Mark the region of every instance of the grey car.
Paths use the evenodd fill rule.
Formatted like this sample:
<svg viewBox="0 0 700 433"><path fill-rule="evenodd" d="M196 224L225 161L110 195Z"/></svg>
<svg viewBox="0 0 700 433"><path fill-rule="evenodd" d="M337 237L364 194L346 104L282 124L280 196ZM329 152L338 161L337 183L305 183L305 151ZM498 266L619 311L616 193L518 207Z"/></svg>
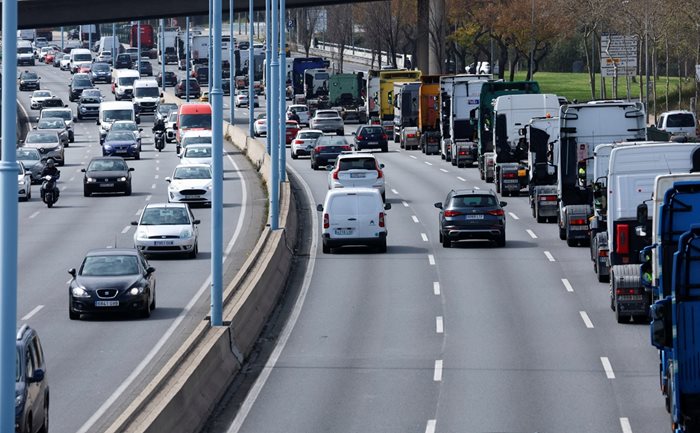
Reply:
<svg viewBox="0 0 700 433"><path fill-rule="evenodd" d="M450 190L444 202L438 202L433 205L440 210L439 217L439 239L443 247L447 248L451 247L453 241L472 239L489 239L495 241L498 247L503 247L506 243L505 231L506 227L505 216L503 209L507 203L499 200L494 191L489 191L470 189L463 189L459 190Z"/></svg>
<svg viewBox="0 0 700 433"><path fill-rule="evenodd" d="M65 150L58 133L54 131L47 131L33 130L28 132L24 143L24 147L29 148L33 148L39 151L42 159L46 159L50 158L54 159L59 166L63 166L65 162L64 156Z"/></svg>
<svg viewBox="0 0 700 433"><path fill-rule="evenodd" d="M41 173L44 167L44 162L42 161L42 157L39 151L35 148L21 147L16 149L16 157L17 161L22 163L27 171L30 173L32 183L37 184L41 183Z"/></svg>
<svg viewBox="0 0 700 433"><path fill-rule="evenodd" d="M58 133L62 143L65 147L69 147L69 134L66 123L63 119L59 118L43 118L45 119L40 119L34 129L44 131L54 131Z"/></svg>
<svg viewBox="0 0 700 433"><path fill-rule="evenodd" d="M325 133L336 133L339 135L344 135L344 122L339 113L335 110L317 110L309 122L310 129L315 129L323 131Z"/></svg>
<svg viewBox="0 0 700 433"><path fill-rule="evenodd" d="M57 117L63 119L65 122L68 130L69 136L69 140L71 143L74 142L74 117L70 108L66 107L62 108L43 108L40 114L40 119L52 117L53 118Z"/></svg>

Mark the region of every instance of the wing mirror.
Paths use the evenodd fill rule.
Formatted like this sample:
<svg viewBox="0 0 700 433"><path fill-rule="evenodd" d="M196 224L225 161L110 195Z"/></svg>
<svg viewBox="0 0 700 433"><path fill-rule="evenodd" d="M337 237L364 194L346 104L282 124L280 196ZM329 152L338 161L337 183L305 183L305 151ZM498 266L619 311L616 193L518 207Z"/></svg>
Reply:
<svg viewBox="0 0 700 433"><path fill-rule="evenodd" d="M165 181L169 183L171 182L171 178L170 177L166 177L165 180Z"/></svg>
<svg viewBox="0 0 700 433"><path fill-rule="evenodd" d="M84 173L86 172L86 169L85 168L81 168L81 170L80 171Z"/></svg>
<svg viewBox="0 0 700 433"><path fill-rule="evenodd" d="M74 268L70 268L68 271L69 274L75 278L76 276L76 269Z"/></svg>
<svg viewBox="0 0 700 433"><path fill-rule="evenodd" d="M136 226L138 225L138 221L131 221L131 225Z"/></svg>
<svg viewBox="0 0 700 433"><path fill-rule="evenodd" d="M636 215L637 224L644 226L647 224L648 218L648 207L646 203L642 203L637 206Z"/></svg>
<svg viewBox="0 0 700 433"><path fill-rule="evenodd" d="M391 207L391 203L385 203L384 205L384 209L386 210L390 210L392 206Z"/></svg>
<svg viewBox="0 0 700 433"><path fill-rule="evenodd" d="M500 207L505 207L507 206L507 202L503 201L500 201L499 203Z"/></svg>
<svg viewBox="0 0 700 433"><path fill-rule="evenodd" d="M146 269L146 273L149 274L151 274L155 272L156 269L154 267L150 266Z"/></svg>
<svg viewBox="0 0 700 433"><path fill-rule="evenodd" d="M316 208L318 210L316 211L322 212L323 210L323 206L322 204L318 204Z"/></svg>
<svg viewBox="0 0 700 433"><path fill-rule="evenodd" d="M200 224L202 222L198 219L194 219L196 220L193 220L193 224L196 225Z"/></svg>
<svg viewBox="0 0 700 433"><path fill-rule="evenodd" d="M434 202L434 207L438 208L439 209L443 209L443 204L440 202L436 202L435 204Z"/></svg>
<svg viewBox="0 0 700 433"><path fill-rule="evenodd" d="M135 170L134 167L129 167L128 170L129 172L133 172Z"/></svg>

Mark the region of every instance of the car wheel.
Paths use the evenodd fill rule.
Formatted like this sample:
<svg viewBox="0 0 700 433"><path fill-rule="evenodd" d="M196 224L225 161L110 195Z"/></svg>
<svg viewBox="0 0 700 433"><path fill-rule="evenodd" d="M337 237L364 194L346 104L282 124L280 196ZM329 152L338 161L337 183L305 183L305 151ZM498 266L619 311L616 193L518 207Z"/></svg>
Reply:
<svg viewBox="0 0 700 433"><path fill-rule="evenodd" d="M189 254L188 257L192 259L194 259L197 257L198 251L198 245L196 242L195 245L193 249Z"/></svg>
<svg viewBox="0 0 700 433"><path fill-rule="evenodd" d="M76 140L75 139L74 135L71 135L69 138L69 142L72 143Z"/></svg>
<svg viewBox="0 0 700 433"><path fill-rule="evenodd" d="M132 187L131 183L129 183L126 188L125 193L126 196L130 196L132 193Z"/></svg>
<svg viewBox="0 0 700 433"><path fill-rule="evenodd" d="M384 192L381 193L382 201L385 202L386 202L386 193Z"/></svg>
<svg viewBox="0 0 700 433"><path fill-rule="evenodd" d="M497 247L505 247L506 243L506 239L505 232L502 232L498 238L496 239L496 243Z"/></svg>
<svg viewBox="0 0 700 433"><path fill-rule="evenodd" d="M318 170L319 168L318 164L314 162L311 163L311 168L314 170Z"/></svg>
<svg viewBox="0 0 700 433"><path fill-rule="evenodd" d="M377 249L379 253L386 253L387 251L387 243L386 238L383 238L379 245Z"/></svg>
<svg viewBox="0 0 700 433"><path fill-rule="evenodd" d="M291 158L294 159L298 159L298 154L297 156L296 152L291 152Z"/></svg>
<svg viewBox="0 0 700 433"><path fill-rule="evenodd" d="M71 305L70 298L69 301L69 309L68 307L69 313L69 319L72 320L79 320L80 318L80 313L75 312L72 308Z"/></svg>
<svg viewBox="0 0 700 433"><path fill-rule="evenodd" d="M151 303L147 302L146 305L140 314L142 318L149 318L151 314Z"/></svg>
<svg viewBox="0 0 700 433"><path fill-rule="evenodd" d="M443 247L446 248L450 248L452 243L448 236L444 235L441 234L441 242Z"/></svg>
<svg viewBox="0 0 700 433"><path fill-rule="evenodd" d="M49 398L48 391L44 398L44 402L43 421L44 421L40 430L38 431L41 433L48 433L49 431Z"/></svg>
<svg viewBox="0 0 700 433"><path fill-rule="evenodd" d="M154 288L153 293L153 299L150 305L150 309L152 310L155 310L156 308L156 292Z"/></svg>
<svg viewBox="0 0 700 433"><path fill-rule="evenodd" d="M381 151L384 153L388 152L388 146L386 146L382 148Z"/></svg>
<svg viewBox="0 0 700 433"><path fill-rule="evenodd" d="M136 153L135 158L136 160L140 160L140 153Z"/></svg>
<svg viewBox="0 0 700 433"><path fill-rule="evenodd" d="M325 254L329 254L331 253L331 249L329 245L325 242L323 242L322 247L322 252Z"/></svg>
<svg viewBox="0 0 700 433"><path fill-rule="evenodd" d="M91 195L91 193L85 186L83 191L84 197L90 197Z"/></svg>
<svg viewBox="0 0 700 433"><path fill-rule="evenodd" d="M344 135L344 130L337 130L336 133L339 137L340 136Z"/></svg>
<svg viewBox="0 0 700 433"><path fill-rule="evenodd" d="M456 166L457 166L457 162L456 159L451 159L451 165Z"/></svg>

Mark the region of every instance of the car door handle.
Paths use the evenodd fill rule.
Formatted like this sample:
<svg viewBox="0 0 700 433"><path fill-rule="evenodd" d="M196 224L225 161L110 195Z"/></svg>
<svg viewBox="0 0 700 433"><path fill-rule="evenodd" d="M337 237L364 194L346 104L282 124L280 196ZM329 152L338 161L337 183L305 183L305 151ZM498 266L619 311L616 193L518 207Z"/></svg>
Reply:
<svg viewBox="0 0 700 433"><path fill-rule="evenodd" d="M348 221L355 221L358 219L354 218L348 218Z"/></svg>

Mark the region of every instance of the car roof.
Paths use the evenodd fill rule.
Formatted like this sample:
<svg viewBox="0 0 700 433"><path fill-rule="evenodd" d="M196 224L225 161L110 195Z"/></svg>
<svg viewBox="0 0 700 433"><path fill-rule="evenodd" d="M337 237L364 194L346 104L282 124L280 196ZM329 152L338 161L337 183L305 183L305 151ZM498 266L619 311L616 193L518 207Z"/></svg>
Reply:
<svg viewBox="0 0 700 433"><path fill-rule="evenodd" d="M123 157L117 156L98 156L91 158L90 162L97 160L120 160L126 162Z"/></svg>
<svg viewBox="0 0 700 433"><path fill-rule="evenodd" d="M317 129L313 129L305 128L306 129L301 129L300 128L299 133L306 132L310 132L323 134L323 131Z"/></svg>
<svg viewBox="0 0 700 433"><path fill-rule="evenodd" d="M454 195L497 195L491 189L487 190L479 189L455 189L451 191Z"/></svg>
<svg viewBox="0 0 700 433"><path fill-rule="evenodd" d="M193 131L188 131L184 133L182 137L212 137L212 131L210 130L195 130Z"/></svg>
<svg viewBox="0 0 700 433"><path fill-rule="evenodd" d="M363 158L367 158L376 159L375 155L371 153L343 153L338 156L339 159L344 159Z"/></svg>
<svg viewBox="0 0 700 433"><path fill-rule="evenodd" d="M99 248L90 250L86 253L86 257L90 256L117 255L134 255L134 256L138 255L138 251L134 248Z"/></svg>
<svg viewBox="0 0 700 433"><path fill-rule="evenodd" d="M195 164L178 164L175 168L175 169L183 167L186 167L207 168L211 170L211 166L209 164L197 163Z"/></svg>
<svg viewBox="0 0 700 433"><path fill-rule="evenodd" d="M160 203L150 203L145 206L145 208L188 208L188 204L186 203L169 203L164 202Z"/></svg>
<svg viewBox="0 0 700 433"><path fill-rule="evenodd" d="M327 197L334 196L356 194L368 194L375 195L379 196L380 194L379 190L375 188L363 187L350 187L346 188L337 188L331 189L327 191Z"/></svg>

